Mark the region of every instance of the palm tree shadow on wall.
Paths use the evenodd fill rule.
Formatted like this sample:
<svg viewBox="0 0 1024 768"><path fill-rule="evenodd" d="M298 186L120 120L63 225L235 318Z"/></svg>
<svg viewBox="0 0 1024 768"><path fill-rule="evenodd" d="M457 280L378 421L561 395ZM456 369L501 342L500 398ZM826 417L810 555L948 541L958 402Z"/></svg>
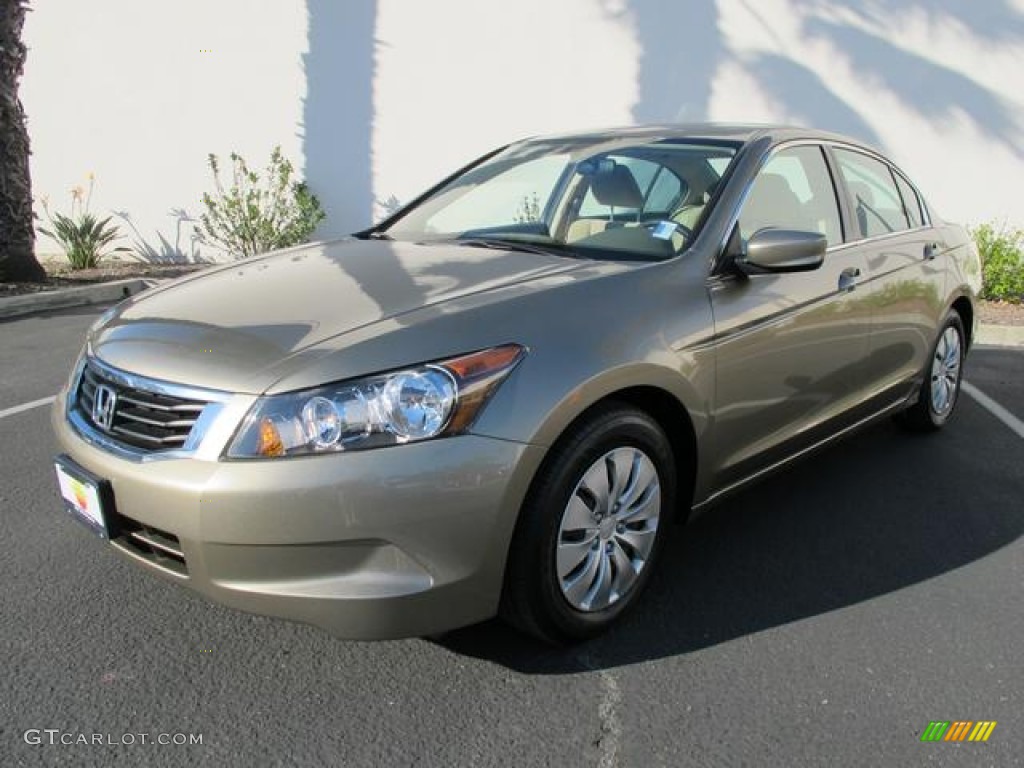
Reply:
<svg viewBox="0 0 1024 768"><path fill-rule="evenodd" d="M859 113L830 90L819 75L794 59L780 55L758 54L737 57L727 46L721 33L718 3L701 0L630 0L629 7L641 47L638 99L633 109L634 120L639 123L671 121L684 122L709 120L713 80L720 66L728 62L736 62L756 79L766 94L797 119L811 126L829 129L877 142L877 136ZM760 24L768 23L750 8Z"/></svg>
<svg viewBox="0 0 1024 768"><path fill-rule="evenodd" d="M375 71L377 6L376 0L307 0L308 22L308 53L303 57L307 84L302 131L306 179L323 204L328 217L318 229L318 236L328 239L347 235L370 226L373 216L372 141L375 110L373 92ZM427 300L422 290L405 270L392 247L379 242L374 265L365 260L334 257L335 263L359 284L367 298L382 308L395 303L413 304ZM388 295L379 295L381 270L389 272Z"/></svg>
<svg viewBox="0 0 1024 768"><path fill-rule="evenodd" d="M373 196L371 158L374 111L373 86L375 67L375 36L377 9L375 0L307 0L308 28L308 51L303 58L307 87L301 131L306 179L323 204L328 217L317 232L322 237L340 236L367 226L371 221Z"/></svg>
<svg viewBox="0 0 1024 768"><path fill-rule="evenodd" d="M641 47L638 99L633 109L633 119L639 123L672 121L685 122L708 120L712 81L724 53L718 29L717 3L703 0L629 0L628 13L632 16L636 35Z"/></svg>
<svg viewBox="0 0 1024 768"><path fill-rule="evenodd" d="M816 20L807 23L806 30L810 35L828 40L836 49L844 51L855 71L864 72L871 82L879 84L899 98L902 103L922 117L934 123L952 120L959 110L966 114L983 134L1012 151L1020 157L1024 156L1018 144L1021 126L1010 105L998 95L961 72L916 55L891 43L883 37L852 27Z"/></svg>
<svg viewBox="0 0 1024 768"><path fill-rule="evenodd" d="M1019 137L1023 128L1012 107L1000 95L953 67L945 66L900 46L896 37L880 32L903 14L916 11L927 15L930 20L953 22L966 34L991 45L1012 44L1024 39L1024 15L1007 0L978 0L972 3L947 0L792 0L792 7L800 16L804 39L826 40L866 79L889 91L911 110L937 126L951 120L957 111L968 116L982 134L1021 156ZM828 73L815 71L784 51L737 52L730 49L721 29L719 7L723 1L709 2L702 0L629 0L628 6L642 50L639 79L639 97L632 114L637 122L704 120L710 115L712 80L722 64L734 63L757 82L763 93L787 114L810 126L843 132L875 144L882 143L859 106L843 98L828 85ZM739 1L754 21L775 38L771 20L761 15L754 3Z"/></svg>
<svg viewBox="0 0 1024 768"><path fill-rule="evenodd" d="M838 7L854 10L862 19L878 24L891 24L893 16L914 8L927 12L933 19L943 19L955 22L964 28L971 35L998 43L1015 41L1024 38L1024 16L1010 0L932 0L845 0L841 4L831 0L799 0L801 5L827 9Z"/></svg>

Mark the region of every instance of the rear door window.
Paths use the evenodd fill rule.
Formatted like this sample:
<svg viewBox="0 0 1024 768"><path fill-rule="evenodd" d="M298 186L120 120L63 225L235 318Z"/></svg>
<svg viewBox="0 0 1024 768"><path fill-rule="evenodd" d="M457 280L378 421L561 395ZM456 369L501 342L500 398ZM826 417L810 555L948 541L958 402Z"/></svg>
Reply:
<svg viewBox="0 0 1024 768"><path fill-rule="evenodd" d="M853 206L859 238L868 238L882 236L906 230L911 225L892 172L888 165L868 155L848 150L836 149L835 155ZM918 206L918 219L921 211Z"/></svg>

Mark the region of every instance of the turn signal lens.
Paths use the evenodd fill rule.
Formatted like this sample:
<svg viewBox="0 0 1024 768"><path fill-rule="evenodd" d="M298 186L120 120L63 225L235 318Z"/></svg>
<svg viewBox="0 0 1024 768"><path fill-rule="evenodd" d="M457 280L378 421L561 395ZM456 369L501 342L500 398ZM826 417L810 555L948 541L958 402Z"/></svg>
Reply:
<svg viewBox="0 0 1024 768"><path fill-rule="evenodd" d="M285 449L279 433L272 420L268 418L262 418L259 424L259 440L257 452L260 456L273 457L285 455Z"/></svg>
<svg viewBox="0 0 1024 768"><path fill-rule="evenodd" d="M488 400L497 388L525 356L526 348L516 344L508 344L468 355L444 362L442 366L453 374L458 385L459 401L458 408L448 425L447 432L458 433L467 429L475 420Z"/></svg>
<svg viewBox="0 0 1024 768"><path fill-rule="evenodd" d="M470 380L483 376L489 376L495 372L508 369L515 365L522 357L524 353L524 348L515 344L510 344L481 351L445 362L443 366L449 370L460 380Z"/></svg>

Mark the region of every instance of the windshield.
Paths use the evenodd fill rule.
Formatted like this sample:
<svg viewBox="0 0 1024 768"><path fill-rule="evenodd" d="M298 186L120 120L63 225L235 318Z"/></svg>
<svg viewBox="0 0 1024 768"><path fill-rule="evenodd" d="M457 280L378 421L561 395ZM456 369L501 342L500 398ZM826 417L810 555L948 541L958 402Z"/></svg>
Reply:
<svg viewBox="0 0 1024 768"><path fill-rule="evenodd" d="M503 243L552 248L574 255L598 258L655 260L669 258L684 249L691 240L718 183L739 147L734 144L697 143L683 140L614 141L576 140L534 141L513 145L456 177L387 226L376 231L394 239L427 242L456 240L472 244Z"/></svg>

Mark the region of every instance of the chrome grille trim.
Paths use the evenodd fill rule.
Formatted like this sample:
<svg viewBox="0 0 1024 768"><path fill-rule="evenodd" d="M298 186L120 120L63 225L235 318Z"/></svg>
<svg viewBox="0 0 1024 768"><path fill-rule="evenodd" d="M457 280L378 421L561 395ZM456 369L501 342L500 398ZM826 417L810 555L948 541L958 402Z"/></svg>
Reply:
<svg viewBox="0 0 1024 768"><path fill-rule="evenodd" d="M121 371L88 354L83 356L77 367L68 390L66 416L73 428L87 441L108 452L133 461L190 457L195 455L208 431L224 412L228 402L237 397L229 393L176 384ZM114 387L118 398L114 422L109 431L105 431L92 422L92 406L97 385L101 382Z"/></svg>

